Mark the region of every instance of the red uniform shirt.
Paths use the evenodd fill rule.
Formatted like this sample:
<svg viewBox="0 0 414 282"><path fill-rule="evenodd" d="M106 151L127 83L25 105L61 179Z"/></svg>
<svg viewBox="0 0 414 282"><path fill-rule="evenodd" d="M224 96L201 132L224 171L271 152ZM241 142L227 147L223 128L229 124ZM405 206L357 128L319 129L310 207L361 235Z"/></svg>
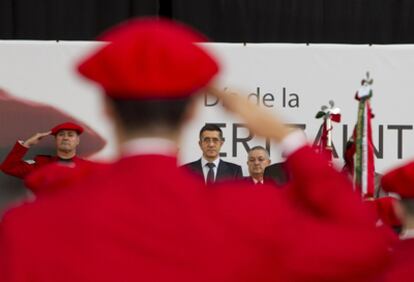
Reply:
<svg viewBox="0 0 414 282"><path fill-rule="evenodd" d="M24 179L31 173L36 170L49 164L59 161L59 157L55 156L40 155L35 157L33 163L29 163L23 160L23 158L29 149L25 147L18 142L14 146L3 162L0 166L0 169L5 173L19 178ZM91 162L80 158L76 156L72 160L75 165L79 165L86 166L91 164ZM31 185L27 187L31 190Z"/></svg>
<svg viewBox="0 0 414 282"><path fill-rule="evenodd" d="M406 239L400 241L396 246L395 250L393 251L392 258L392 263L385 276L384 282L412 282L414 279L414 239Z"/></svg>
<svg viewBox="0 0 414 282"><path fill-rule="evenodd" d="M284 189L275 189L269 186L253 187L245 183L223 184L218 187L205 187L203 183L184 170L177 168L177 160L172 157L156 155L139 155L124 158L110 166L101 168L81 184L44 197L6 214L0 229L0 281L8 282L65 281L123 281L238 281L367 281L386 263L387 242L375 228L375 219L352 191L351 183L341 175L328 166L327 162L306 147L292 154L287 161L294 180Z"/></svg>
<svg viewBox="0 0 414 282"><path fill-rule="evenodd" d="M54 192L71 187L81 182L96 170L106 165L105 163L100 163L83 160L81 161L73 162L69 163L53 162L42 166L31 173L24 179L25 186L31 190L37 196Z"/></svg>

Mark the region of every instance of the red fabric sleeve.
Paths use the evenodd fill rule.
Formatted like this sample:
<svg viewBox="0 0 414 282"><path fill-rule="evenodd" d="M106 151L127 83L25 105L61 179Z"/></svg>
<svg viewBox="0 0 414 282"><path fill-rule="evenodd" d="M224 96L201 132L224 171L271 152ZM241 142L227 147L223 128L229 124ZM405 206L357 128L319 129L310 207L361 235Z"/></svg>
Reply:
<svg viewBox="0 0 414 282"><path fill-rule="evenodd" d="M290 275L295 277L294 281L366 281L374 276L388 263L389 255L388 250L389 236L375 226L376 216L365 206L360 198L353 190L350 181L334 169L320 156L316 154L308 147L303 147L288 158L288 165L292 175L292 182L288 192L292 205L296 205L300 213L296 221L291 224L294 229L290 234L291 247L283 262Z"/></svg>
<svg viewBox="0 0 414 282"><path fill-rule="evenodd" d="M22 179L36 168L34 164L29 164L22 159L28 150L29 149L25 147L18 142L14 146L1 165L0 164L0 169L5 173Z"/></svg>

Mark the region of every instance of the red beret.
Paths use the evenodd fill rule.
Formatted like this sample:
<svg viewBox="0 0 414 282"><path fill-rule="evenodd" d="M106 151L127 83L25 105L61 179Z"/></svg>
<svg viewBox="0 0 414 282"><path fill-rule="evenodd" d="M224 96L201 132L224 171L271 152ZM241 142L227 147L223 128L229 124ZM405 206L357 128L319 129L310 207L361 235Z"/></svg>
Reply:
<svg viewBox="0 0 414 282"><path fill-rule="evenodd" d="M79 135L82 134L82 133L84 129L80 126L74 123L68 122L66 122L58 125L51 129L51 133L52 135L56 135L59 131L64 130L72 130L76 131Z"/></svg>
<svg viewBox="0 0 414 282"><path fill-rule="evenodd" d="M393 170L389 172L383 176L381 181L383 189L388 192L393 192L399 194L403 198L414 198L414 162L411 162L403 166Z"/></svg>
<svg viewBox="0 0 414 282"><path fill-rule="evenodd" d="M206 85L219 70L218 65L214 58L201 47L194 43L205 41L204 36L186 26L170 20L155 18L145 18L128 21L110 30L98 39L105 41L109 41L109 45L100 48L78 65L79 72L87 78L96 82L102 86L108 96L121 99L170 99L187 97Z"/></svg>

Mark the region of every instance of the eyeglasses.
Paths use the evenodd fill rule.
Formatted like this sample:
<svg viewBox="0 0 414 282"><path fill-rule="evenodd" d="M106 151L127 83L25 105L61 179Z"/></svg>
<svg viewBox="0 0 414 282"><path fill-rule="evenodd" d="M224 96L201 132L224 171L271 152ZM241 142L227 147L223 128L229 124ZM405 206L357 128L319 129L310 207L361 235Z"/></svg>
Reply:
<svg viewBox="0 0 414 282"><path fill-rule="evenodd" d="M217 144L222 140L218 138L214 138L206 137L204 139L203 137L201 141L204 143L208 144L212 142L212 143Z"/></svg>

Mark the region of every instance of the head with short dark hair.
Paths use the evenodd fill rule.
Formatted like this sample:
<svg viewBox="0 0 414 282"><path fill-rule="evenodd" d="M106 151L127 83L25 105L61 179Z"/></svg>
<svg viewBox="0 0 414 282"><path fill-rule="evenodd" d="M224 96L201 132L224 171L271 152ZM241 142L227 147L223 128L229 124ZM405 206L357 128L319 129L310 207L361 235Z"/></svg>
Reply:
<svg viewBox="0 0 414 282"><path fill-rule="evenodd" d="M207 124L201 128L199 135L199 146L203 153L204 158L209 161L213 161L219 157L220 151L223 144L224 143L222 130L217 125L213 124Z"/></svg>
<svg viewBox="0 0 414 282"><path fill-rule="evenodd" d="M109 98L109 100L113 106L116 115L125 131L130 132L139 131L143 131L147 133L157 133L161 130L172 131L170 132L176 131L181 127L185 113L190 102L191 98L173 99L149 99L145 100L123 99L114 99Z"/></svg>
<svg viewBox="0 0 414 282"><path fill-rule="evenodd" d="M203 132L206 131L217 131L219 134L221 140L223 140L223 133L220 127L214 124L205 124L201 129L199 134L200 140L201 140Z"/></svg>

